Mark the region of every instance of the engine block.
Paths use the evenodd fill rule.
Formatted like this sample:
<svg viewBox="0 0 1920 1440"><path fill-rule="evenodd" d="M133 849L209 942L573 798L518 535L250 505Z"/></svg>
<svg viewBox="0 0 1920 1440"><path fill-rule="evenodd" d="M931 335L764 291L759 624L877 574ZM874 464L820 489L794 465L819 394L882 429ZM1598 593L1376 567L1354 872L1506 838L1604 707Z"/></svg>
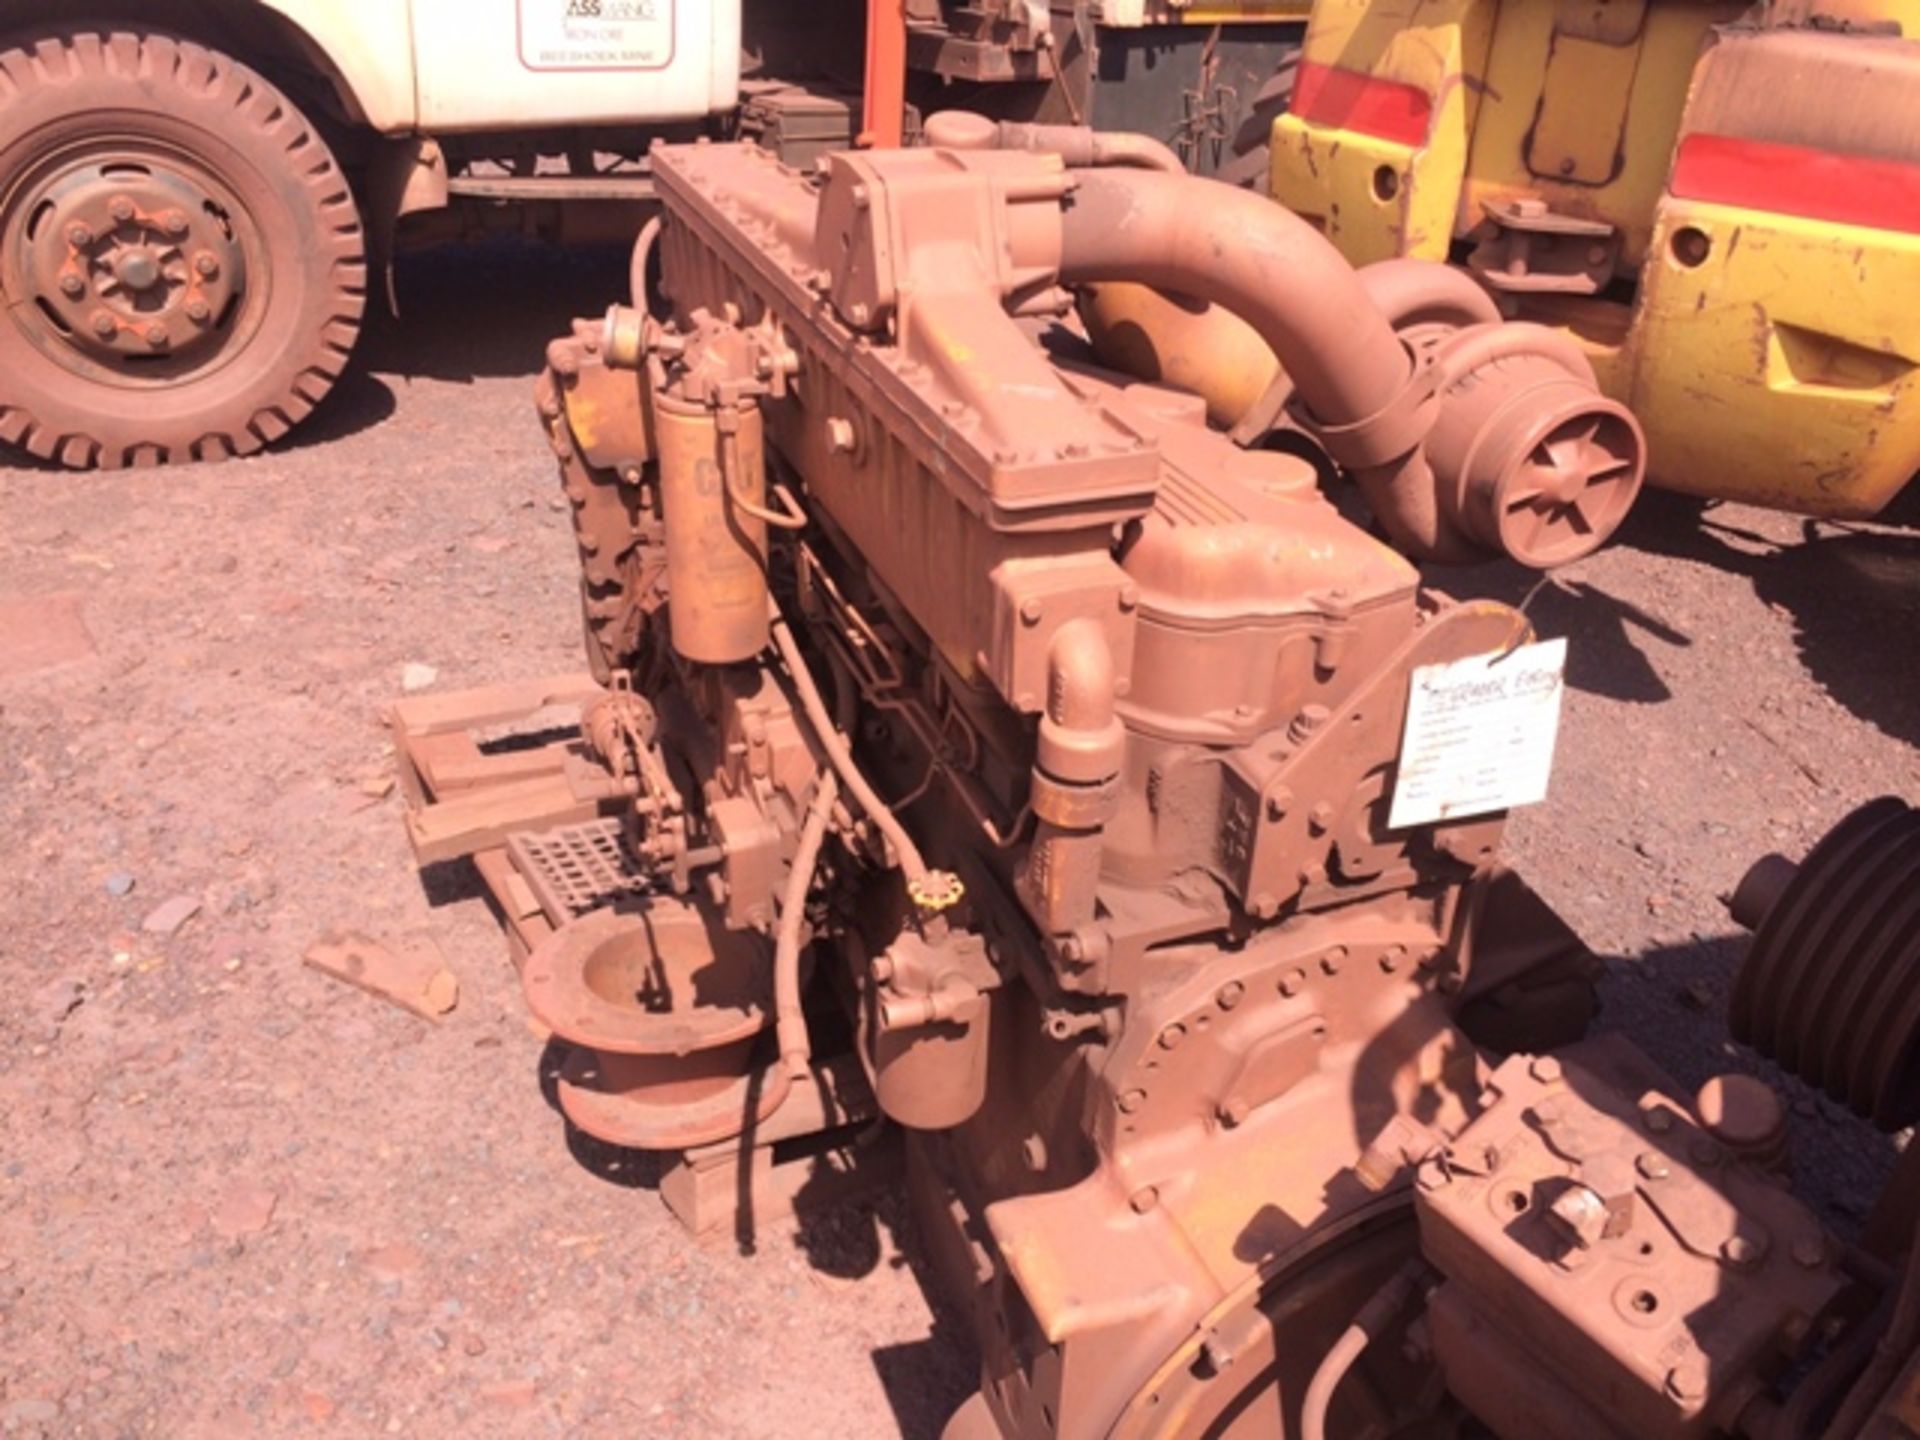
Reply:
<svg viewBox="0 0 1920 1440"><path fill-rule="evenodd" d="M1499 315L1457 272L1403 262L1352 272L1309 227L1259 198L1148 168L1071 167L1038 126L1007 150L984 121L936 116L930 149L833 154L803 174L747 144L655 148L662 213L635 251L636 302L554 344L539 399L580 537L588 652L608 692L584 726L594 763L576 785L617 812L652 890L556 932L524 966L529 1004L575 1051L560 1096L573 1122L610 1142L662 1150L746 1135L830 1094L853 1056L882 1113L909 1133L911 1184L925 1231L979 1322L984 1386L950 1435L1452 1433L1472 1406L1505 1437L1546 1433L1488 1377L1488 1358L1547 1342L1570 1404L1616 1433L1695 1435L1790 1357L1845 1286L1818 1221L1777 1188L1653 1146L1694 1188L1631 1209L1639 1068L1523 1059L1578 1042L1591 1013L1595 958L1498 858L1499 811L1394 828L1389 815L1416 671L1517 648L1531 637L1521 614L1426 589L1412 560L1506 553L1546 564L1600 544L1640 482L1640 433L1560 339ZM1629 1275L1644 1259L1595 1247L1677 1243L1695 1267L1658 1292L1701 1297L1750 1217L1789 1239L1738 1262L1743 1315L1675 1346L1686 1317L1628 1314L1582 1326L1582 1274ZM1251 431L1160 376L1207 365L1205 349L1161 365L1225 313L1255 331L1282 370ZM1385 540L1329 498L1353 479Z"/></svg>

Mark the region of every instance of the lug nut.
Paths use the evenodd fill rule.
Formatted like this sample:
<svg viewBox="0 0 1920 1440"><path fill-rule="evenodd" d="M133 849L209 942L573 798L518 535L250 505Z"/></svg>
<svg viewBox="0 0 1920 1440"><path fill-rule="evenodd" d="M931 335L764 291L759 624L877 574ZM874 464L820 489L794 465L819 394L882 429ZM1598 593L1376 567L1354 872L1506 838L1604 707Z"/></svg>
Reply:
<svg viewBox="0 0 1920 1440"><path fill-rule="evenodd" d="M188 302L185 307L185 312L190 320L196 323L205 324L211 317L211 308L204 299L195 299Z"/></svg>
<svg viewBox="0 0 1920 1440"><path fill-rule="evenodd" d="M86 288L84 280L78 273L68 272L61 277L59 284L62 293L70 298L77 299L84 295Z"/></svg>
<svg viewBox="0 0 1920 1440"><path fill-rule="evenodd" d="M119 327L117 322L111 314L105 311L99 311L94 314L91 321L92 327L96 334L103 338L111 338L117 335Z"/></svg>
<svg viewBox="0 0 1920 1440"><path fill-rule="evenodd" d="M156 323L146 325L142 333L145 340L149 347L156 350L165 349L169 343L169 337L165 327Z"/></svg>
<svg viewBox="0 0 1920 1440"><path fill-rule="evenodd" d="M67 228L66 237L70 244L75 247L85 247L91 245L94 241L95 237L91 228L82 223L75 223Z"/></svg>
<svg viewBox="0 0 1920 1440"><path fill-rule="evenodd" d="M116 196L109 203L109 213L116 222L126 222L131 220L137 211L132 200L124 196Z"/></svg>
<svg viewBox="0 0 1920 1440"><path fill-rule="evenodd" d="M160 219L161 228L168 234L176 237L185 235L190 227L187 218L180 210L169 210Z"/></svg>
<svg viewBox="0 0 1920 1440"><path fill-rule="evenodd" d="M212 279L221 272L218 260L211 252L203 252L195 258L194 265L196 272L204 278Z"/></svg>

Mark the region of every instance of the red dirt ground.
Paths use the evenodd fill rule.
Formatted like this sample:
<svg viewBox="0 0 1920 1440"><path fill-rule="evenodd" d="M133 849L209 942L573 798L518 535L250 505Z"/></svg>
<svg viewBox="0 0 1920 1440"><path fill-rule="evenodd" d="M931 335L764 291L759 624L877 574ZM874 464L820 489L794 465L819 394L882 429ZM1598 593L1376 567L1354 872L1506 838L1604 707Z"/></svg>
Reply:
<svg viewBox="0 0 1920 1440"><path fill-rule="evenodd" d="M0 828L10 869L0 908L0 1432L65 1436L382 1435L931 1436L973 1382L965 1341L923 1294L898 1202L855 1208L803 1231L779 1226L750 1254L692 1247L659 1204L647 1168L570 1148L540 1086L541 1054L487 905L458 873L424 884L409 860L379 717L409 664L434 666L445 689L578 667L574 548L527 395L544 339L615 292L619 260L492 249L437 256L402 277L408 319L372 335L362 365L295 447L256 461L170 473L89 475L0 468ZM1858 801L1892 790L1920 797L1919 534L1899 524L1847 528L1728 508L1709 514L1656 496L1617 545L1532 596L1542 632L1572 637L1572 686L1553 797L1514 820L1513 858L1594 945L1618 956L1604 1023L1633 1032L1685 1080L1755 1063L1725 1045L1719 1014L1738 947L1718 898L1768 848L1798 852ZM436 942L462 985L458 1009L433 1025L300 966L307 946L334 926ZM1794 1087L1799 1171L1838 1225L1856 1221L1892 1148ZM1435 578L1456 592L1523 597L1532 577L1494 566ZM198 905L171 935L142 928L176 896Z"/></svg>

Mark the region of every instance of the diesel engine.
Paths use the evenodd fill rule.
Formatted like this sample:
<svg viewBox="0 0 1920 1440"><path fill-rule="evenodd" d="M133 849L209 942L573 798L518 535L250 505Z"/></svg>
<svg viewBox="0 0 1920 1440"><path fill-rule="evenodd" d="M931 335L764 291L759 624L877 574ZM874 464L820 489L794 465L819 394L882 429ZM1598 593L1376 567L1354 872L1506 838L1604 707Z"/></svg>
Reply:
<svg viewBox="0 0 1920 1440"><path fill-rule="evenodd" d="M1534 647L1519 612L1425 589L1413 561L1503 555L1546 566L1593 550L1625 515L1644 468L1639 430L1563 338L1511 323L1459 272L1403 260L1355 271L1313 229L1262 198L1184 176L1151 142L945 115L928 122L926 148L832 154L802 173L748 144L656 147L651 166L664 209L635 250L633 301L553 344L538 398L579 536L586 649L604 693L586 712L569 783L611 817L638 883L548 934L522 958L529 1007L568 1048L558 1098L572 1124L610 1144L659 1151L740 1144L871 1109L903 1134L919 1227L976 1320L984 1374L949 1436L1219 1435L1798 1436L1781 1377L1812 1372L1829 1409L1887 1331L1893 1272L1839 1244L1781 1182L1778 1102L1740 1076L1690 1097L1626 1042L1585 1040L1596 960L1497 855L1524 738L1477 719ZM1409 708L1466 670L1446 754L1473 756L1458 790L1412 810Z"/></svg>

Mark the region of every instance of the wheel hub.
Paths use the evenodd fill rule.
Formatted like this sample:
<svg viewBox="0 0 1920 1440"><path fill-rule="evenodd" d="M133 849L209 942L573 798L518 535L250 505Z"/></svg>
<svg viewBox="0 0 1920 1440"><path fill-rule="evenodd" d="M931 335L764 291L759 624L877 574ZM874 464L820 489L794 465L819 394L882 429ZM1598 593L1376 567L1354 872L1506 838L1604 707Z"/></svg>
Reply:
<svg viewBox="0 0 1920 1440"><path fill-rule="evenodd" d="M58 341L52 347L125 372L159 357L198 364L217 352L247 287L246 259L226 208L208 185L188 174L145 160L138 164L98 161L71 166L42 185L14 212L24 220L12 241L23 247L24 275L46 341Z"/></svg>

